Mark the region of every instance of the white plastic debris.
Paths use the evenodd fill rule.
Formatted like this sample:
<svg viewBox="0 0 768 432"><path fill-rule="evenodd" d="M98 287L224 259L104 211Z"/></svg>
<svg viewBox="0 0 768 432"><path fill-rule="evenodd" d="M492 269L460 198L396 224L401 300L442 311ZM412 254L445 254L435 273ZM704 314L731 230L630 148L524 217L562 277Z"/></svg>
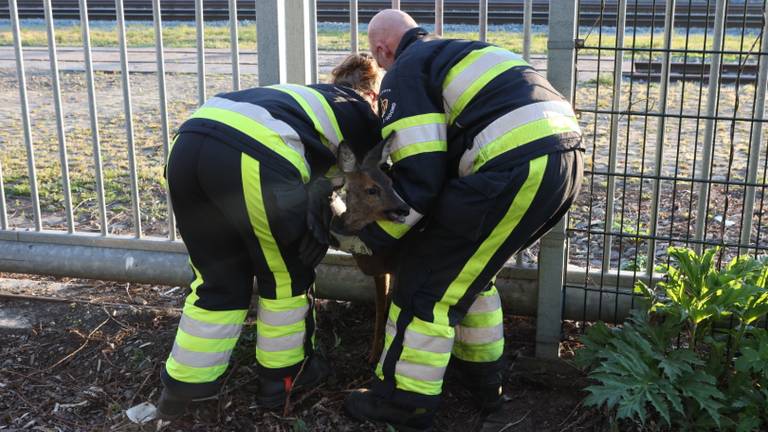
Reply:
<svg viewBox="0 0 768 432"><path fill-rule="evenodd" d="M144 424L156 418L157 409L152 403L144 402L129 409L125 412L130 421L134 423L140 424Z"/></svg>

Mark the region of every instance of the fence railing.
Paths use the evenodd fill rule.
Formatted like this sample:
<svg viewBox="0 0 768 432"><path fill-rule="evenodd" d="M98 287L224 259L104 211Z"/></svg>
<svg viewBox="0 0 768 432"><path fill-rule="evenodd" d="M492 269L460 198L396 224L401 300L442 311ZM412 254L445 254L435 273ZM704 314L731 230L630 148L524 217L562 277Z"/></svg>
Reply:
<svg viewBox="0 0 768 432"><path fill-rule="evenodd" d="M759 30L751 27L756 9L765 15L765 0L745 2L741 25L734 24L733 5L724 0L707 1L706 15L681 20L678 8L700 8L702 1L656 2L650 18L626 12L639 9L638 1L558 1L549 11L549 29L533 28L534 0L514 3L525 20L514 32L488 25L488 0L478 0L476 38L519 49L565 95L573 100L585 133L587 171L580 198L566 224L559 225L536 246L502 271L496 283L510 312L537 316L537 354L556 356L564 320L622 320L632 305L632 284L653 278L654 264L665 261L667 245L724 246L724 260L741 250L759 253L768 248L765 236L766 145L763 133L767 52L764 16ZM87 0L78 0L81 20L75 24L53 20L52 0L44 0L45 25L19 20L18 0L9 0L9 30L0 29L0 76L16 76L15 84L0 86L2 100L17 100L0 109L0 270L183 285L189 278L184 248L177 235L168 195L160 180L171 133L209 94L276 82L317 82L346 52L366 49L358 18L361 1L349 0L349 29L317 32L315 0L256 1L256 16L238 15L235 0L228 0L229 22L207 23L203 0L193 0L195 24L162 23L162 1L152 0L152 26L126 25L122 0L114 0L116 23L90 22ZM371 298L370 281L354 270L354 264L346 255L330 254L319 268L318 291L329 298ZM467 31L444 24L446 1L436 0L434 6L434 31L447 37ZM702 30L693 25L695 19L710 24Z"/></svg>

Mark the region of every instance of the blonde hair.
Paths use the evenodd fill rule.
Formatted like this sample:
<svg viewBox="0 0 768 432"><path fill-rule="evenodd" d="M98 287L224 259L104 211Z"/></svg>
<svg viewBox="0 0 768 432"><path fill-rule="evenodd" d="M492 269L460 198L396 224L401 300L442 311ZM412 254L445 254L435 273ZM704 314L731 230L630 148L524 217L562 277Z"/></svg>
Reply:
<svg viewBox="0 0 768 432"><path fill-rule="evenodd" d="M348 87L353 89L360 93L374 92L378 95L382 77L382 73L375 59L369 53L361 53L357 54L350 54L337 66L331 72L333 84Z"/></svg>

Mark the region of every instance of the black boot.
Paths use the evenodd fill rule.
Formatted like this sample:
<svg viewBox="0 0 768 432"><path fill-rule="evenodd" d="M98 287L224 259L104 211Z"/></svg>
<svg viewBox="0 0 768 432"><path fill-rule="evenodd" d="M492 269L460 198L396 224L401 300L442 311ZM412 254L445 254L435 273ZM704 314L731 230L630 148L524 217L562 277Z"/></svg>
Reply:
<svg viewBox="0 0 768 432"><path fill-rule="evenodd" d="M157 418L168 421L177 419L185 413L187 408L192 402L196 402L214 399L218 397L218 393L220 386L220 382L202 384L198 387L193 387L192 392L179 392L180 389L173 390L166 385L162 392L158 402L157 413Z"/></svg>
<svg viewBox="0 0 768 432"><path fill-rule="evenodd" d="M372 391L361 389L353 392L347 397L344 404L345 410L352 417L360 421L385 422L401 432L427 432L432 431L432 426L434 411L426 408L406 408L377 396Z"/></svg>
<svg viewBox="0 0 768 432"><path fill-rule="evenodd" d="M503 400L503 389L504 373L506 369L507 362L504 357L495 362L489 363L474 363L460 360L454 357L452 358L449 366L450 376L455 377L470 393L474 404L484 413L490 413L500 410Z"/></svg>
<svg viewBox="0 0 768 432"><path fill-rule="evenodd" d="M287 376L282 378L264 377L260 377L260 383L259 390L256 397L258 404L262 407L271 410L281 408L285 403L288 391L299 391L304 389L313 387L325 381L330 372L330 368L327 363L321 356L314 354L306 363L302 372L295 380L293 376Z"/></svg>

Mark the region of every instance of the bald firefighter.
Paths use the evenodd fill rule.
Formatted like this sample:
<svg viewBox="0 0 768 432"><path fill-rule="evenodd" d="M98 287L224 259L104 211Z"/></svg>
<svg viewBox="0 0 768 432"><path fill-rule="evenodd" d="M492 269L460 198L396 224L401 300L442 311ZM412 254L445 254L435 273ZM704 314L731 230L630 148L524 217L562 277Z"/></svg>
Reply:
<svg viewBox="0 0 768 432"><path fill-rule="evenodd" d="M379 65L388 70L381 85L379 113L382 119L382 134L392 166L390 172L396 192L412 209L404 225L382 220L368 225L356 235L374 254L386 252L397 246L400 250L395 280L395 293L388 315L384 350L376 368L373 388L352 393L345 402L347 412L358 419L388 422L401 430L430 430L449 363L483 410L494 411L501 404L504 342L501 302L492 280L511 255L530 245L562 218L577 195L582 175L581 132L570 103L519 55L487 43L463 40L439 39L427 34L409 15L397 10L384 10L371 19L368 32L371 50Z"/></svg>
<svg viewBox="0 0 768 432"><path fill-rule="evenodd" d="M375 62L370 56L352 55L334 71L334 84L309 85L277 85L221 94L207 101L180 127L167 164L167 179L178 227L188 251L195 278L185 302L175 340L161 376L164 387L158 408L161 418L172 419L182 415L190 402L217 396L249 308L255 277L259 292L255 354L260 386L255 400L264 408L279 408L284 404L288 390L311 387L324 380L330 368L314 350L314 323L310 290L315 278L314 268L327 250L327 228L313 216L313 209L327 207L330 185L322 179L333 171L340 153L347 148L359 157L379 142L380 121L374 110L380 76Z"/></svg>

